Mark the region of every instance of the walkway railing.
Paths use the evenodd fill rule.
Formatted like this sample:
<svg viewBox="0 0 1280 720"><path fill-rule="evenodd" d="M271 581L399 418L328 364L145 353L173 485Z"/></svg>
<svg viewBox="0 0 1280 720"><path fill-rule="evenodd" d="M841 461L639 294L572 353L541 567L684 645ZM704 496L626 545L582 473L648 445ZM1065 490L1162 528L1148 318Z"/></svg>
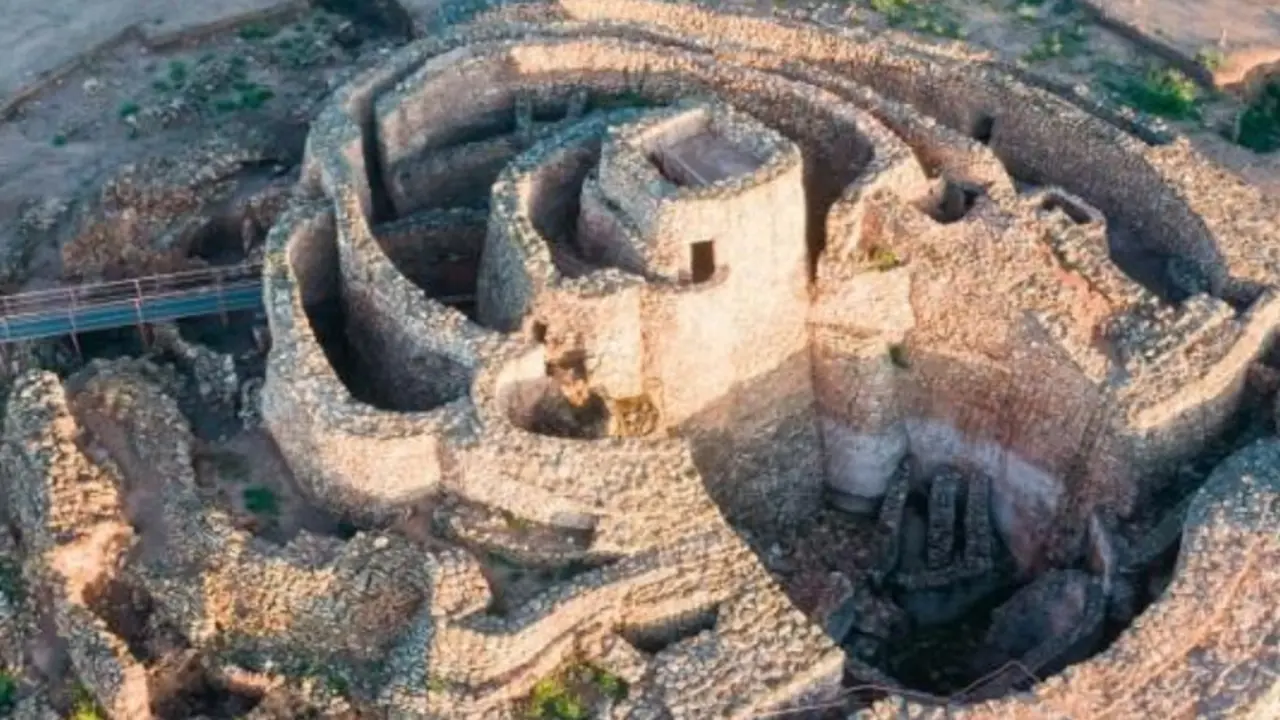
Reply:
<svg viewBox="0 0 1280 720"><path fill-rule="evenodd" d="M261 263L249 263L241 265L218 267L104 283L0 296L0 344L70 335L74 342L78 334L133 325L141 328L150 323L167 322L184 318L257 309L261 304Z"/></svg>

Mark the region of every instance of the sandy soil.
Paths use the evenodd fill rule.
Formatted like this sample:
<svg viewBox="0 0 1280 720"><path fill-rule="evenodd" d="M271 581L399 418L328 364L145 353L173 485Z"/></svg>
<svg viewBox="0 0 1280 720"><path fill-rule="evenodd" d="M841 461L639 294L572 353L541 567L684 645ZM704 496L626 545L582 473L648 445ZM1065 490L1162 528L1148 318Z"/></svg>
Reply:
<svg viewBox="0 0 1280 720"><path fill-rule="evenodd" d="M41 0L37 2L18 1L6 3L5 22L0 28L0 44L7 49L0 57L0 107L4 107L15 96L89 52L102 48L127 35L150 44L159 44L182 34L301 7L306 4L297 0L135 0Z"/></svg>
<svg viewBox="0 0 1280 720"><path fill-rule="evenodd" d="M1224 86L1240 82L1250 72L1262 66L1280 61L1280 6L1272 0L1085 0L1105 19L1130 29L1149 42L1166 48L1191 61L1196 61L1198 56L1214 57L1212 70L1216 81Z"/></svg>
<svg viewBox="0 0 1280 720"><path fill-rule="evenodd" d="M252 134L273 136L272 146L299 151L312 113L338 73L358 62L373 62L387 43L338 15L313 11L274 23L257 21L205 37L198 42L153 52L143 40L133 37L93 56L16 107L0 124L0 282L30 290L60 278L60 250L91 218L80 217L105 181L126 168L158 158L173 158L217 136L232 148Z"/></svg>

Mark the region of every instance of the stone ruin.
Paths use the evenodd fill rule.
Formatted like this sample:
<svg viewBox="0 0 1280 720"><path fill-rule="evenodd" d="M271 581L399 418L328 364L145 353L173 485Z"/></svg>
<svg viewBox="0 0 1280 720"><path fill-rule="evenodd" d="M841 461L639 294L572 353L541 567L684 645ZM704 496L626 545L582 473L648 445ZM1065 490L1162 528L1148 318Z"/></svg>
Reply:
<svg viewBox="0 0 1280 720"><path fill-rule="evenodd" d="M348 538L301 533L283 546L264 543L203 504L195 491L189 428L148 368L130 360L96 364L69 380L32 374L13 391L5 425L10 514L75 671L112 717L168 717L169 688L199 682L235 689L276 668L317 668L353 680L345 717L516 717L542 679L584 662L624 680L629 692L591 708L601 718L802 717L840 708L869 717L1155 717L1275 711L1280 625L1268 602L1280 589L1280 442L1275 435L1280 248L1268 238L1280 215L1253 190L1202 160L1187 144L1098 103L956 47L652 0L562 0L503 11L410 45L337 91L311 129L299 188L267 242L263 290L272 342L260 398L261 418L309 498L356 529ZM113 595L142 595L185 665L158 667L113 610ZM840 572L825 566L816 592L770 556L843 534Z"/></svg>

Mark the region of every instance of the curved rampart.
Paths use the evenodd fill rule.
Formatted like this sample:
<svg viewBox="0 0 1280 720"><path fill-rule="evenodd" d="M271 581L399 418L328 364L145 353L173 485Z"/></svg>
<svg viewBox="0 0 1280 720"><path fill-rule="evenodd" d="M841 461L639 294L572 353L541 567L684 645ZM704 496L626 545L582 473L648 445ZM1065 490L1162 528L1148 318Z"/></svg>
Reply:
<svg viewBox="0 0 1280 720"><path fill-rule="evenodd" d="M337 93L309 138L304 187L312 195L271 233L265 294L276 341L263 394L264 415L291 463L323 505L346 516L382 520L442 490L529 522L591 534L577 556L600 566L550 590L505 618L476 609L421 618L397 650L385 702L424 713L454 703L476 713L514 699L582 647L589 655L639 625L720 608L711 635L682 639L648 657L634 708L695 717L711 706L731 716L784 705L830 686L834 648L808 631L775 667L776 689L745 680L761 652L798 628L795 613L721 517L755 540L810 519L826 485L856 498L845 507L873 508L908 454L928 472L958 461L991 478L993 523L1024 575L1078 554L1091 520L1126 518L1161 480L1160 469L1206 445L1229 425L1249 365L1263 353L1274 331L1269 295L1241 297L1244 282L1274 281L1276 264L1251 249L1262 238L1201 204L1176 168L1203 164L1181 144L1153 148L1063 100L965 56L874 38L648 0L556 3L572 22L478 27L415 43ZM443 303L380 244L378 230L404 213L476 206L488 187L489 225L475 270L476 309L470 316ZM616 401L650 401L668 438L575 436L538 429L529 408L570 395L575 381ZM1110 229L1129 231L1147 251L1184 260L1208 279L1210 294L1168 304L1102 252ZM689 674L720 679L734 692L697 702L697 684L666 673L704 651ZM329 334L319 331L311 304L334 302L346 313ZM685 166L709 158L737 169L723 182ZM362 372L343 376L331 349L348 343ZM1071 197L1023 193L1025 183L1061 186ZM1124 669L1095 660L1080 665L1107 677ZM974 712L1022 712L1020 698ZM618 97L646 109L602 113ZM428 673L448 687L423 690ZM1252 307L1236 316L1225 300Z"/></svg>

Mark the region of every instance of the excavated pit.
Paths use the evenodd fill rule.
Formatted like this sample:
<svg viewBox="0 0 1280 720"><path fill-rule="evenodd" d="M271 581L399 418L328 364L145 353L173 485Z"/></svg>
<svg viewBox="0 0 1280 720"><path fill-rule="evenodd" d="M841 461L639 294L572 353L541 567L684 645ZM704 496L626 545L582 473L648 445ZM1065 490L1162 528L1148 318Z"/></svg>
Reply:
<svg viewBox="0 0 1280 720"><path fill-rule="evenodd" d="M228 512L233 525L282 547L303 531L316 535L348 539L355 533L355 528L321 509L302 490L269 434L259 429L242 431L222 442L204 446L193 456L197 483L205 502Z"/></svg>
<svg viewBox="0 0 1280 720"><path fill-rule="evenodd" d="M1024 568L1009 549L1046 530L1036 525L1044 492L1019 484L1052 482L1058 495L1072 479L1045 475L1005 448L968 445L956 429L923 417L909 423L908 449L883 501L854 503L837 491L808 528L761 540L759 526L748 528L754 545L799 607L814 609L828 573L864 579L872 593L851 595L831 610L828 630L852 657L877 667L910 689L955 702L976 702L1022 691L1069 666L1105 651L1165 591L1178 561L1183 516L1189 500L1223 459L1274 431L1274 387L1259 386L1243 394L1231 421L1200 453L1156 477L1144 479L1134 513L1106 526L1095 526L1077 549L1055 553L1061 560ZM769 437L725 451L722 437L712 437L696 457L708 479L742 473L733 463L774 452ZM1146 550L1132 554L1121 569L1104 568L1098 554L1113 543ZM821 463L830 471L842 467L826 454L840 445L842 434L824 421ZM738 390L751 396L778 397L786 383L782 375ZM790 425L804 427L817 421L802 416ZM733 498L723 497L722 506L737 506Z"/></svg>

